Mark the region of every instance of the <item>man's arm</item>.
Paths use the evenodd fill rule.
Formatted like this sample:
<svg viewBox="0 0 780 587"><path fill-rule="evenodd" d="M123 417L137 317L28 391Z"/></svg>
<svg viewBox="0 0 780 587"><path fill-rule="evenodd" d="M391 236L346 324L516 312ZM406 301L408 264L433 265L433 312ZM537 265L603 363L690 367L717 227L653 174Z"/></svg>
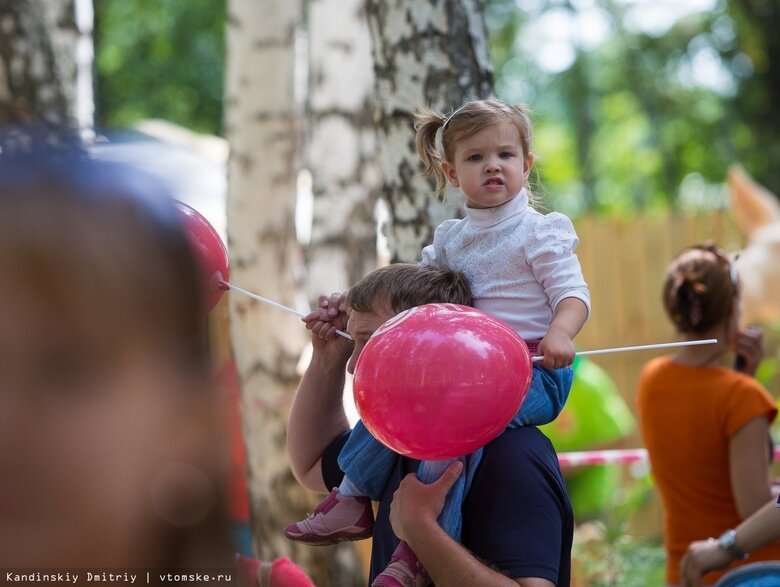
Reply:
<svg viewBox="0 0 780 587"><path fill-rule="evenodd" d="M342 311L334 318L326 318L327 310L321 315L325 320L308 320L307 325L312 331L313 352L311 361L299 385L293 400L288 425L287 440L292 472L301 485L310 490L318 492L327 492L321 470L321 457L327 446L340 434L349 428L342 401L345 377L345 368L352 351L352 345L341 337L327 334L332 328L324 328L323 324L331 324L343 331L346 326L346 314ZM320 306L327 309L326 298L320 297Z"/></svg>
<svg viewBox="0 0 780 587"><path fill-rule="evenodd" d="M519 585L526 587L554 587L553 582L539 578L511 579L485 565L443 531L437 521L447 493L462 471L462 464L458 462L450 466L439 480L429 485L422 484L413 473L403 479L399 488L396 492L391 507L390 520L397 536L408 543L436 585L444 587L452 585L480 585L500 587L512 587Z"/></svg>

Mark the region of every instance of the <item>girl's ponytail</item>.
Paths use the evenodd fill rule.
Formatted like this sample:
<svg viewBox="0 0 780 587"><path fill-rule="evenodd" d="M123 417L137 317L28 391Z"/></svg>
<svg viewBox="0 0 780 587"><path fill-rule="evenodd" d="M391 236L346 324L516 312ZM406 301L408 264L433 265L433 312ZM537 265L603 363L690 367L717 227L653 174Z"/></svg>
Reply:
<svg viewBox="0 0 780 587"><path fill-rule="evenodd" d="M427 108L420 108L414 115L414 127L416 131L416 146L418 154L423 164L426 177L433 175L436 183L435 195L443 200L443 193L447 183L447 178L442 167L442 157L436 146L436 136L439 129L443 127L446 117Z"/></svg>

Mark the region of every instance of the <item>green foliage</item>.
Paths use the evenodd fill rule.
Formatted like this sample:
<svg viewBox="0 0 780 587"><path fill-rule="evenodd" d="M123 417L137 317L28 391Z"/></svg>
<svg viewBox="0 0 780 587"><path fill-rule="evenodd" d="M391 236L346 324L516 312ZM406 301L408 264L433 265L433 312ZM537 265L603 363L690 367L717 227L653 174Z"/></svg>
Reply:
<svg viewBox="0 0 780 587"><path fill-rule="evenodd" d="M604 526L594 522L594 527L598 537L574 544L572 558L576 563L575 569L580 583L591 587L643 587L664 585L665 552L659 543L629 536L623 533L611 532Z"/></svg>
<svg viewBox="0 0 780 587"><path fill-rule="evenodd" d="M763 0L744 2L718 0L712 10L687 14L664 29L644 30L637 24L635 12L654 3L619 0L487 0L485 7L497 77L497 94L508 101L531 103L536 113L536 145L538 166L548 206L575 215L586 210L626 216L638 210L669 207L723 207L726 201L723 185L727 166L738 160L763 183L780 194L780 112L769 107L780 99L780 37L775 33L780 23L780 4ZM588 40L587 31L593 29L600 22L604 32L597 41ZM557 44L549 39L569 27L570 34ZM559 54L558 61L551 66L550 54Z"/></svg>
<svg viewBox="0 0 780 587"><path fill-rule="evenodd" d="M586 523L577 528L571 559L575 562L574 577L577 582L592 587L644 587L664 584L665 553L660 541L634 537L629 534L629 520L646 503L652 490L652 483L649 475L641 474L614 495L615 506L603 521Z"/></svg>
<svg viewBox="0 0 780 587"><path fill-rule="evenodd" d="M218 134L221 128L225 53L224 44L226 9L225 0L167 0L160 2L149 0L94 0L96 27L95 35L97 80L96 101L100 124L113 127L129 125L142 118L162 118L196 130Z"/></svg>

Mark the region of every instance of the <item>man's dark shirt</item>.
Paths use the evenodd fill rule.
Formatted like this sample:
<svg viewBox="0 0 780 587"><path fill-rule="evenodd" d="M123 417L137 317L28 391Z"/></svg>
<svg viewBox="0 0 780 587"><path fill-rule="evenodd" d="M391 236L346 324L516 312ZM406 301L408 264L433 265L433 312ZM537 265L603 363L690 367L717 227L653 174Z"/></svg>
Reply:
<svg viewBox="0 0 780 587"><path fill-rule="evenodd" d="M554 450L548 439L535 427L521 427L508 430L485 447L484 454L462 508L463 518L462 545L486 565L511 578L537 577L547 579L560 587L569 587L571 552L574 524L572 510ZM374 530L370 582L386 567L398 542L389 521L389 510L393 495L404 476L417 471L420 462L399 456L389 481L382 494ZM337 487L344 476L337 463L338 455L350 432L344 432L327 447L322 458L322 474L327 487Z"/></svg>

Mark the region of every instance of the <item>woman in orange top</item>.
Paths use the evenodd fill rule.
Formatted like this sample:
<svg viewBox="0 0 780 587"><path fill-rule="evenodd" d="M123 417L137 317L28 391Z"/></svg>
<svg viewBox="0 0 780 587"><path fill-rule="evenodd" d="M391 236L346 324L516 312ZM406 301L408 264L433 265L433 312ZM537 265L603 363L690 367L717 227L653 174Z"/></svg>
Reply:
<svg viewBox="0 0 780 587"><path fill-rule="evenodd" d="M654 479L663 499L665 543L667 553L666 582L670 585L678 585L680 560L690 542L713 536L724 536L723 547L729 547L727 532L770 500L768 429L777 414L776 403L764 388L751 377L762 356L760 332L750 329L740 332L738 328L740 309L736 274L730 261L713 245L691 247L681 252L668 267L663 292L664 305L671 320L684 339L718 338L717 345L683 347L676 355L656 359L646 364L640 376L637 400L643 439L648 450ZM780 543L752 553L751 561L780 559ZM742 373L722 366L724 356L731 350L740 358ZM705 576L705 582L715 582L720 574Z"/></svg>

